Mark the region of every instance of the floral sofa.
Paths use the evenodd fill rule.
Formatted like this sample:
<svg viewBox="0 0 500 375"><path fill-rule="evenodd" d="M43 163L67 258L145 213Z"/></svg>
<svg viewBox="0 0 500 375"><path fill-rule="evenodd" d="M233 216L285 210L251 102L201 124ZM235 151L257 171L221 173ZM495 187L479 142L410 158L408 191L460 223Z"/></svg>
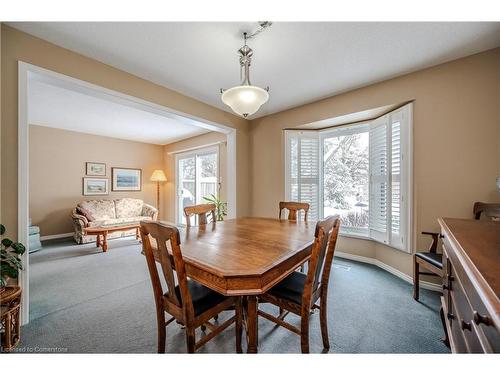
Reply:
<svg viewBox="0 0 500 375"><path fill-rule="evenodd" d="M73 210L71 214L74 228L74 239L79 244L92 242L96 240L96 235L85 235L84 228L106 225L121 224L137 222L144 220L157 220L158 210L154 207L144 203L141 199L125 198L120 199L108 200L92 200L80 202ZM135 230L130 231L114 232L109 234L107 239L126 236L135 234Z"/></svg>

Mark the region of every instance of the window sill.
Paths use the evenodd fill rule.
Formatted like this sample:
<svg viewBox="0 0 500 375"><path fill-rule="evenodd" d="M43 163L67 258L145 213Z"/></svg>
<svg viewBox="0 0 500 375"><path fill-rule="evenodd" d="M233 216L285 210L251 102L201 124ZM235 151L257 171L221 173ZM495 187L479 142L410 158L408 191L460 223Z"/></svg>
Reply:
<svg viewBox="0 0 500 375"><path fill-rule="evenodd" d="M349 238L365 240L371 241L373 240L369 237L365 235L350 233L339 233L339 236Z"/></svg>
<svg viewBox="0 0 500 375"><path fill-rule="evenodd" d="M350 233L339 233L339 236L342 237L356 239L360 240L371 241L376 243L381 244L391 249L402 252L407 254L411 254L411 252L410 251L400 247L393 246L388 244L363 235Z"/></svg>

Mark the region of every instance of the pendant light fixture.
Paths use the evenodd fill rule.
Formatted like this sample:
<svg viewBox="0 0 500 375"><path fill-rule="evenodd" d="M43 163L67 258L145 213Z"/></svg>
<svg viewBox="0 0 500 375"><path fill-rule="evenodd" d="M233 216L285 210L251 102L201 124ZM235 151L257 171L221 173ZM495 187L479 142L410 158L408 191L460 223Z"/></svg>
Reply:
<svg viewBox="0 0 500 375"><path fill-rule="evenodd" d="M249 73L253 51L247 44L247 40L253 37L272 24L271 22L260 22L260 29L248 37L246 31L244 34L244 46L237 51L240 55L240 68L243 72L243 79L241 84L226 90L221 89L221 98L224 104L228 105L237 114L246 118L258 111L261 106L269 100L269 86L265 89L252 85L250 81Z"/></svg>

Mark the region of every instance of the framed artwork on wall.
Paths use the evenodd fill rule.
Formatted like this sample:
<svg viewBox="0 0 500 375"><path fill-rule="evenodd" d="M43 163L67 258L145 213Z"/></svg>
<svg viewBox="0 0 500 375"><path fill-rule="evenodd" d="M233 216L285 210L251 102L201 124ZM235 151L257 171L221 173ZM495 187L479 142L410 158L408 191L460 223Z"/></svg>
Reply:
<svg viewBox="0 0 500 375"><path fill-rule="evenodd" d="M106 164L104 163L90 162L86 162L86 175L89 176L106 176Z"/></svg>
<svg viewBox="0 0 500 375"><path fill-rule="evenodd" d="M142 169L112 167L112 191L141 191L142 187Z"/></svg>
<svg viewBox="0 0 500 375"><path fill-rule="evenodd" d="M83 196L105 195L109 195L109 180L106 178L99 178L83 177Z"/></svg>

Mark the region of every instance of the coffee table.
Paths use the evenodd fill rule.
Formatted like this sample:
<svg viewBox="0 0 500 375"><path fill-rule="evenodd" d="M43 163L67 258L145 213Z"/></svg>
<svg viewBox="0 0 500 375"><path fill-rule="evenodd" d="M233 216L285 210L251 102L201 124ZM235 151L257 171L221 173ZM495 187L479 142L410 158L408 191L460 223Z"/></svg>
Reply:
<svg viewBox="0 0 500 375"><path fill-rule="evenodd" d="M96 247L102 247L103 252L106 252L108 248L107 239L107 235L114 232L121 231L136 230L136 239L140 239L139 233L140 223L136 222L132 223L125 223L110 225L105 225L93 227L85 228L84 229L85 234L90 235L96 235ZM102 235L102 241L100 240Z"/></svg>

